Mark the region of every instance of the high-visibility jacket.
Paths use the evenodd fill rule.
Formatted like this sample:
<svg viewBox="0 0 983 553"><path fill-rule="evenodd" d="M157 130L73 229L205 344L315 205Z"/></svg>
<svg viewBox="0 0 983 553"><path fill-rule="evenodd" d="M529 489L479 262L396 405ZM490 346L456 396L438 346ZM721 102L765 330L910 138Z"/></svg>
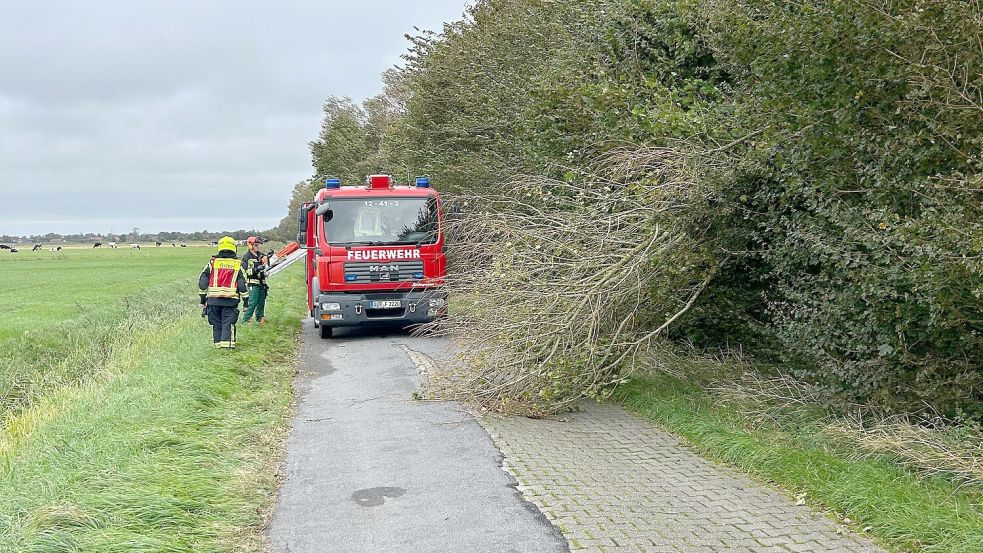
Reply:
<svg viewBox="0 0 983 553"><path fill-rule="evenodd" d="M236 285L236 281L242 268L242 264L239 259L213 258L210 262L210 274L208 287L206 293L206 297L211 298L238 298L240 294Z"/></svg>
<svg viewBox="0 0 983 553"><path fill-rule="evenodd" d="M211 259L204 268L199 278L199 287L203 300L210 304L235 306L248 294L242 262L235 256L234 252L223 252Z"/></svg>

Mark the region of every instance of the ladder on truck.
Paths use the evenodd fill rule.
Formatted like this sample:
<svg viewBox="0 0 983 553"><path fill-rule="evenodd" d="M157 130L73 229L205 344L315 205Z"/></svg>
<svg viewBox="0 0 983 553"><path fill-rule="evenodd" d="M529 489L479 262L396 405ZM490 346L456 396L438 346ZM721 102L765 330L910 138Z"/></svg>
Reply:
<svg viewBox="0 0 983 553"><path fill-rule="evenodd" d="M307 253L306 249L300 249L291 253L283 260L278 262L267 271L267 277L273 276L298 260L304 258Z"/></svg>

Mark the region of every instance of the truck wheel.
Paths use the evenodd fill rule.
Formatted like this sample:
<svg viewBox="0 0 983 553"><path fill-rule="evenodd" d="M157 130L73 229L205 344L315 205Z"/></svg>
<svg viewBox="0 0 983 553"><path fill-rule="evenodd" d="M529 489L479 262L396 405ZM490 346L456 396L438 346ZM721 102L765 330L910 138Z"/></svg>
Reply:
<svg viewBox="0 0 983 553"><path fill-rule="evenodd" d="M325 324L321 324L319 328L320 328L320 336L323 340L332 337L333 332L333 328Z"/></svg>

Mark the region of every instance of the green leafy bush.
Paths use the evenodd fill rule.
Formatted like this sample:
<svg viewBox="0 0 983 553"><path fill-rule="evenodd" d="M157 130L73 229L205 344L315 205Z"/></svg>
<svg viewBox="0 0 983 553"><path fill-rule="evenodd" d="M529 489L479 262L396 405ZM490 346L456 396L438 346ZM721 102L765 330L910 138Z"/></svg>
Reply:
<svg viewBox="0 0 983 553"><path fill-rule="evenodd" d="M912 408L927 400L952 413L962 400L980 400L983 359L980 300L983 199L980 189L980 147L983 143L983 51L979 46L981 22L978 4L946 1L837 3L722 0L702 3L697 10L706 39L734 82L733 109L720 123L733 136L752 136L724 155L727 169L713 174L730 217L721 221L722 243L745 250L750 263L765 268L757 277L767 283L767 323L787 350L810 362L789 366L794 372L851 399L873 399L890 406ZM727 235L732 228L746 230L745 237Z"/></svg>

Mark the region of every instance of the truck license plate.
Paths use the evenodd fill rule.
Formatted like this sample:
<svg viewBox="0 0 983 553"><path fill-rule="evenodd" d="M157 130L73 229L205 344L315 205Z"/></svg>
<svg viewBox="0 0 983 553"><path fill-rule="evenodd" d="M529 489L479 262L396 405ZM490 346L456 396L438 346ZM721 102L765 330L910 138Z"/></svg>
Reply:
<svg viewBox="0 0 983 553"><path fill-rule="evenodd" d="M382 301L371 301L369 305L369 309L386 309L401 308L401 300L384 300Z"/></svg>

